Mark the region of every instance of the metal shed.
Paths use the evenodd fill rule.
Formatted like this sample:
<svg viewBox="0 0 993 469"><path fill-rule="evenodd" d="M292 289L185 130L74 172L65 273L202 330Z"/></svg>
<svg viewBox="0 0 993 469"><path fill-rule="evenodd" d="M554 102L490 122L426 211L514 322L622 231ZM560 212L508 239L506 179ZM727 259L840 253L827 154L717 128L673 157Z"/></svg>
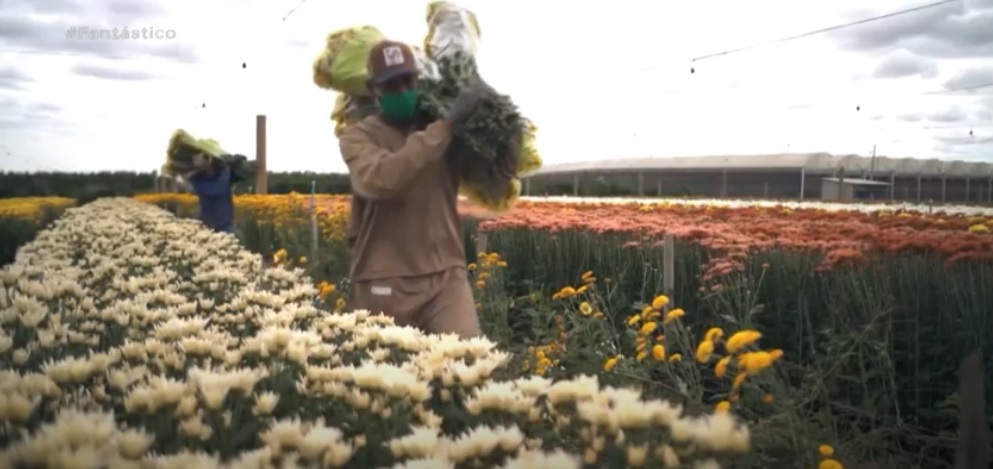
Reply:
<svg viewBox="0 0 993 469"><path fill-rule="evenodd" d="M890 184L885 182L856 178L848 178L828 177L822 179L821 198L827 200L839 200L843 201L860 200L884 200L888 197Z"/></svg>

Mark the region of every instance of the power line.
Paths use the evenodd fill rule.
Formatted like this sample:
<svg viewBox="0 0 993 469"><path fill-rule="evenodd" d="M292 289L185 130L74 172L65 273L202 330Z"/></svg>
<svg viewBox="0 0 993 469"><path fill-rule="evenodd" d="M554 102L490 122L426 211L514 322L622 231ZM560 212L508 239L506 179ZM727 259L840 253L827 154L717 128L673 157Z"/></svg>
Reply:
<svg viewBox="0 0 993 469"><path fill-rule="evenodd" d="M753 49L786 42L847 28L894 17L910 13L924 10L959 1L960 0L942 0L937 2L895 12L875 17L832 26L765 42L758 43L692 58L691 63L705 60L716 57L728 55ZM692 68L691 73L696 72Z"/></svg>
<svg viewBox="0 0 993 469"><path fill-rule="evenodd" d="M297 5L292 8L282 17L281 21L286 21L286 19L298 10L307 0L300 0L300 1Z"/></svg>

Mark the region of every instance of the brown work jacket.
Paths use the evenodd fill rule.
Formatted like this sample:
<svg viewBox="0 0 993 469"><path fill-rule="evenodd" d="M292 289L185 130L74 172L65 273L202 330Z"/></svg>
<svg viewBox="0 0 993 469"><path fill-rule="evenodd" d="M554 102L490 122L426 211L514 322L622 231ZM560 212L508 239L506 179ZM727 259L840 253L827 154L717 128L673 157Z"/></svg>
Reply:
<svg viewBox="0 0 993 469"><path fill-rule="evenodd" d="M370 116L344 130L339 138L341 154L349 169L352 192L350 221L347 233L351 256L350 271L352 281L361 281L427 275L466 265L457 201L460 163L446 152L452 137L448 123L438 122L427 124L415 122L408 128L402 128L387 122L378 116Z"/></svg>

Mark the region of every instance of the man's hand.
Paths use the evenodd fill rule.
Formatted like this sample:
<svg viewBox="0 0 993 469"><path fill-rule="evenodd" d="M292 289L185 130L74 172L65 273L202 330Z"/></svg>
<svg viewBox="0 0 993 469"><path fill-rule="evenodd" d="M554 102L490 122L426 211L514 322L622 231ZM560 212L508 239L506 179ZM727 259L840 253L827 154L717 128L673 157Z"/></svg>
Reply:
<svg viewBox="0 0 993 469"><path fill-rule="evenodd" d="M202 153L197 153L193 155L191 164L195 169L200 170L207 168L211 162L210 158Z"/></svg>
<svg viewBox="0 0 993 469"><path fill-rule="evenodd" d="M460 124L470 117L477 107L483 95L486 90L485 85L480 82L477 82L462 89L448 112L443 118L454 125Z"/></svg>

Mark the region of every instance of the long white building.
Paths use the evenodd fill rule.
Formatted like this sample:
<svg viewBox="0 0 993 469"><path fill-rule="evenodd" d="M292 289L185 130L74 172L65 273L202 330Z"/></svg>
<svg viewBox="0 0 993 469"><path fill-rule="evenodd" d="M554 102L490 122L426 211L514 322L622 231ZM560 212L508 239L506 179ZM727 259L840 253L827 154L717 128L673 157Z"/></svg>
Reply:
<svg viewBox="0 0 993 469"><path fill-rule="evenodd" d="M671 157L606 160L549 165L525 176L523 192L527 195L583 195L692 196L737 198L834 199L865 199L922 202L956 202L993 203L993 163L907 158L874 157L813 153L736 156Z"/></svg>

